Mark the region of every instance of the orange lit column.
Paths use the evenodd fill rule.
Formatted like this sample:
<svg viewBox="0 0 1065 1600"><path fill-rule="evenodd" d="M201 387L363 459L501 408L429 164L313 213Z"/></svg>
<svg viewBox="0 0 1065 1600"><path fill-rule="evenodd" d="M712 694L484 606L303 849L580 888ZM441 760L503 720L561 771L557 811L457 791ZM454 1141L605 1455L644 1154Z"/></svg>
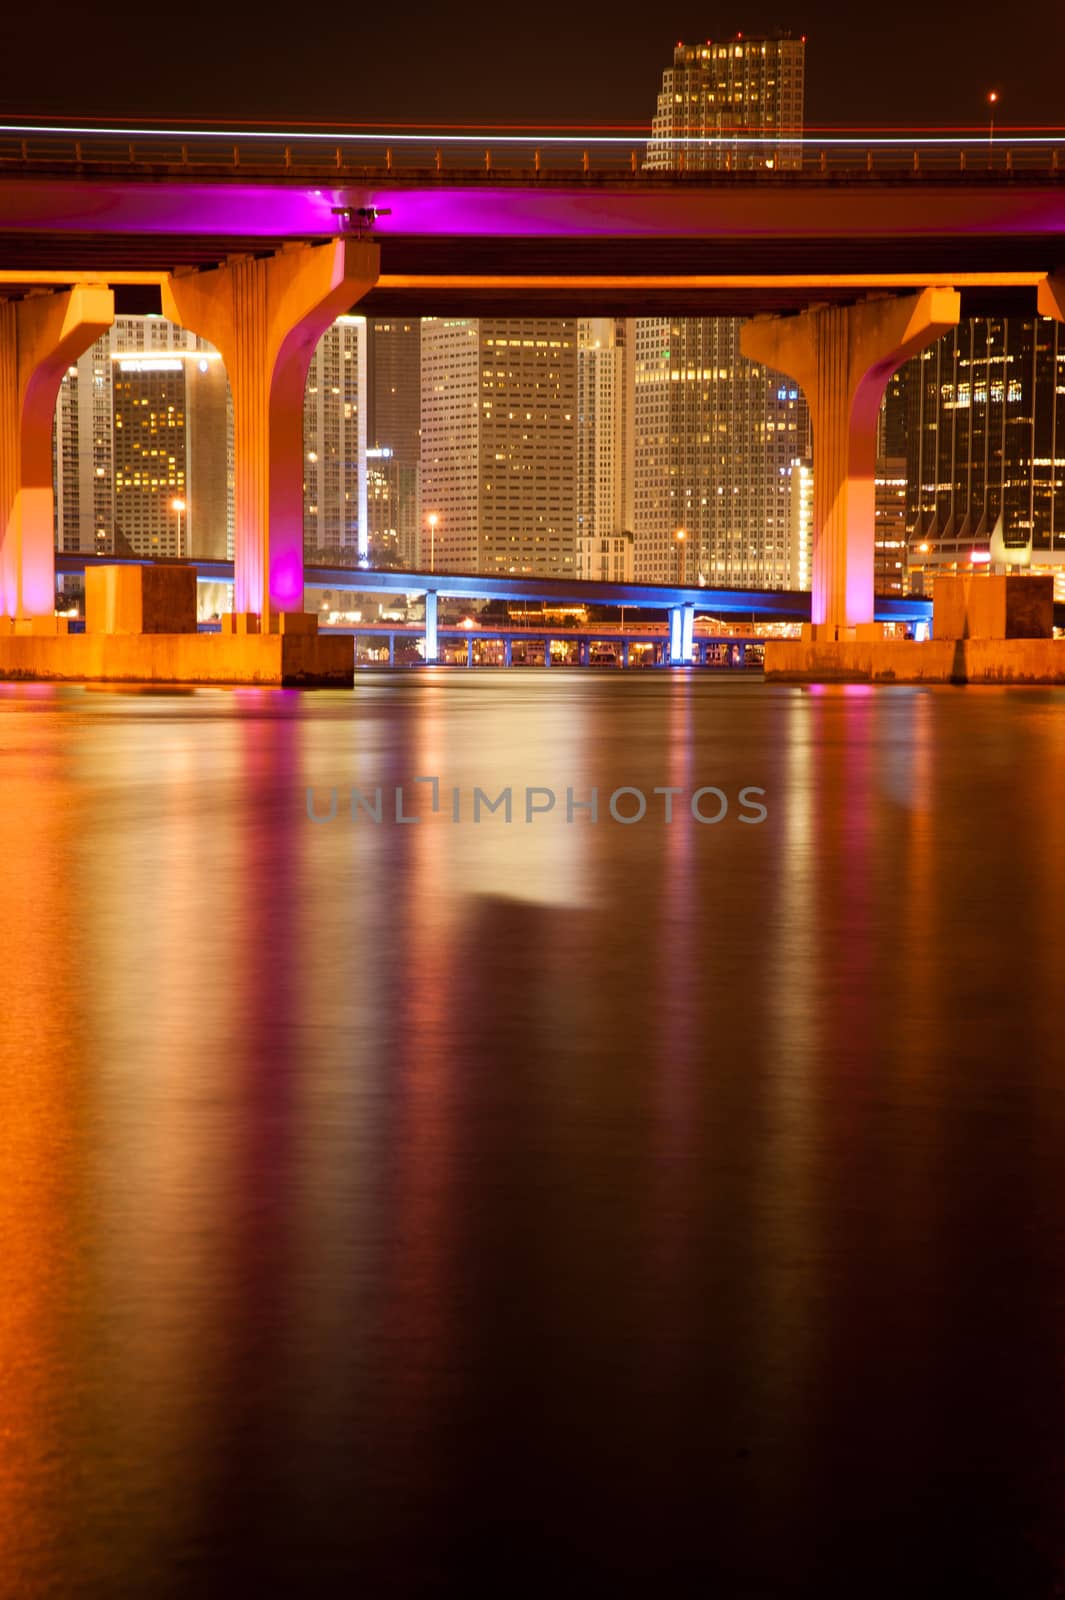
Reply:
<svg viewBox="0 0 1065 1600"><path fill-rule="evenodd" d="M758 318L744 325L741 334L742 354L792 378L803 387L812 415L814 476L812 638L843 639L872 626L874 613L875 486L876 439L879 408L887 379L903 362L958 324L961 298L953 289L933 288L911 297L870 299L850 306L823 306L789 318Z"/></svg>
<svg viewBox="0 0 1065 1600"><path fill-rule="evenodd" d="M170 276L162 291L163 315L209 340L220 352L227 369L233 399L235 471L234 609L238 616L255 617L263 631L270 631L272 615L303 613L303 403L308 367L319 339L337 317L346 312L371 288L379 274L379 248L364 241L345 237L320 245L292 245L265 259L241 258L209 271Z"/></svg>
<svg viewBox="0 0 1065 1600"><path fill-rule="evenodd" d="M83 285L61 293L35 295L19 302L0 302L0 619L55 618L55 589L53 458L53 422L59 387L66 371L112 323L114 315L113 293L105 286Z"/></svg>

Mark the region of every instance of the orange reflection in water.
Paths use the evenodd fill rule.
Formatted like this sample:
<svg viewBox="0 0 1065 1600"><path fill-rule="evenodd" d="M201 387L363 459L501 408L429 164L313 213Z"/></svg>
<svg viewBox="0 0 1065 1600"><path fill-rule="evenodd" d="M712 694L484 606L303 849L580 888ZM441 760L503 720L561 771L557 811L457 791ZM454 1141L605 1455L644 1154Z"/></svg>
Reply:
<svg viewBox="0 0 1065 1600"><path fill-rule="evenodd" d="M6 951L0 1048L0 1406L0 1591L37 1593L49 1571L49 1551L59 1536L50 1513L51 1471L65 1368L64 1330L80 1271L70 1256L70 1227L78 1196L82 993L78 975L79 948L76 901L76 807L71 805L68 757L43 742L40 750L24 739L14 754L6 753L0 799L0 926L4 927ZM54 691L4 686L5 714L44 719L49 715ZM52 800L42 803L42 785Z"/></svg>

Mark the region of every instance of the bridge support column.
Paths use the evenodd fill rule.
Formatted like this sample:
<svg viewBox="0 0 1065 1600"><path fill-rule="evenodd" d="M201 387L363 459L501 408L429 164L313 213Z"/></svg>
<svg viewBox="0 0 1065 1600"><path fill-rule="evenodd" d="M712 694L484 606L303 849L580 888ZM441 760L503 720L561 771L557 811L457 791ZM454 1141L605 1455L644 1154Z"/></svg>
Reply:
<svg viewBox="0 0 1065 1600"><path fill-rule="evenodd" d="M66 370L113 323L115 298L106 286L82 285L64 293L33 296L20 302L0 302L0 619L54 619L55 595L53 457L53 423L58 390Z"/></svg>
<svg viewBox="0 0 1065 1600"><path fill-rule="evenodd" d="M683 664L690 665L693 657L694 625L694 606L687 605L683 608L682 625L682 639L681 644Z"/></svg>
<svg viewBox="0 0 1065 1600"><path fill-rule="evenodd" d="M503 640L504 662L504 666L509 668L512 664L512 639L508 637Z"/></svg>
<svg viewBox="0 0 1065 1600"><path fill-rule="evenodd" d="M261 632L275 631L270 621L280 613L303 612L303 407L306 376L317 342L330 325L370 290L380 271L378 246L349 237L318 246L292 244L266 259L239 258L211 271L170 276L162 288L162 310L166 317L208 339L221 353L230 381L234 414L235 486L234 611L261 617Z"/></svg>
<svg viewBox="0 0 1065 1600"><path fill-rule="evenodd" d="M621 664L623 669L629 668L630 648L630 642L623 639L621 647Z"/></svg>
<svg viewBox="0 0 1065 1600"><path fill-rule="evenodd" d="M474 664L474 641L472 637L468 637L467 641L466 664L468 668L472 668Z"/></svg>
<svg viewBox="0 0 1065 1600"><path fill-rule="evenodd" d="M584 639L579 641L579 665L587 668L590 664L590 640Z"/></svg>
<svg viewBox="0 0 1065 1600"><path fill-rule="evenodd" d="M694 607L687 604L671 608L669 612L669 661L671 665L691 665L694 634Z"/></svg>
<svg viewBox="0 0 1065 1600"><path fill-rule="evenodd" d="M394 667L395 663L395 633L390 633L388 637L388 663L389 667Z"/></svg>
<svg viewBox="0 0 1065 1600"><path fill-rule="evenodd" d="M427 591L425 595L425 642L424 649L426 662L435 663L438 658L438 627L437 623L438 605L438 596L436 591Z"/></svg>
<svg viewBox="0 0 1065 1600"><path fill-rule="evenodd" d="M544 664L545 668L550 668L551 664L551 641L548 639L544 641Z"/></svg>
<svg viewBox="0 0 1065 1600"><path fill-rule="evenodd" d="M931 288L913 296L867 300L854 305L821 307L791 318L758 318L743 325L740 348L746 357L797 380L805 392L811 412L814 458L812 639L845 639L874 626L874 546L876 433L880 402L888 378L903 362L958 324L961 297L951 289Z"/></svg>

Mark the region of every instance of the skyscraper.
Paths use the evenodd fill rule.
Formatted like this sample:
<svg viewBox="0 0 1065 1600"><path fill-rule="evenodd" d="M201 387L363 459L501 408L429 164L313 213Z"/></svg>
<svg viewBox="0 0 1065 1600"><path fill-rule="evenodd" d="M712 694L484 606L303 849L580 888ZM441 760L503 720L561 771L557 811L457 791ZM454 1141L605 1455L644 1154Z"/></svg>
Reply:
<svg viewBox="0 0 1065 1600"><path fill-rule="evenodd" d="M965 561L973 545L996 550L996 558L1039 565L1065 558L1065 334L1060 323L1047 319L972 318L915 358L906 369L909 414L907 523L912 547L926 546L929 566Z"/></svg>
<svg viewBox="0 0 1065 1600"><path fill-rule="evenodd" d="M321 337L311 361L304 396L304 544L307 560L352 565L367 555L366 448L366 318L342 315Z"/></svg>
<svg viewBox="0 0 1065 1600"><path fill-rule="evenodd" d="M637 578L663 582L675 577L677 529L685 529L688 578L708 585L738 583L769 587L792 583L789 529L792 463L810 453L807 404L795 384L740 356L737 319L654 318L636 322L635 423L635 549ZM672 67L665 70L646 158L649 169L787 168L801 163L805 42L784 36L776 39L737 39L726 44L677 45ZM727 142L744 135L763 142L745 145Z"/></svg>
<svg viewBox="0 0 1065 1600"><path fill-rule="evenodd" d="M731 41L676 46L672 66L664 71L647 154L648 168L702 170L708 169L800 166L804 107L805 40L783 35L776 38L746 38L741 34ZM751 142L734 145L734 139Z"/></svg>
<svg viewBox="0 0 1065 1600"><path fill-rule="evenodd" d="M800 458L793 461L790 477L789 541L789 588L808 591L812 589L813 532L813 464L811 458Z"/></svg>
<svg viewBox="0 0 1065 1600"><path fill-rule="evenodd" d="M420 566L421 546L419 527L419 466L399 462L389 446L368 446L366 453L366 484L369 543L369 562L372 567L414 570Z"/></svg>
<svg viewBox="0 0 1065 1600"><path fill-rule="evenodd" d="M224 557L233 553L233 427L226 372L218 353L201 338L157 316L121 316L63 378L56 413L56 512L59 549L115 554ZM367 510L365 318L342 316L322 337L311 360L304 398L304 541L308 558L354 565L366 548Z"/></svg>
<svg viewBox="0 0 1065 1600"><path fill-rule="evenodd" d="M634 320L606 317L579 320L577 339L577 574L583 579L631 581L633 574L633 468Z"/></svg>
<svg viewBox="0 0 1065 1600"><path fill-rule="evenodd" d="M877 594L902 594L908 592L907 535L906 527L907 463L904 456L882 456L877 463L875 483L874 564L874 589Z"/></svg>
<svg viewBox="0 0 1065 1600"><path fill-rule="evenodd" d="M396 461L406 465L416 464L419 458L420 432L420 366L421 338L420 319L413 317L367 319L367 438L369 448L388 448Z"/></svg>
<svg viewBox="0 0 1065 1600"><path fill-rule="evenodd" d="M427 318L421 327L421 498L423 521L436 517L429 549L423 529L422 560L444 570L570 575L576 571L577 487L577 332L574 320L545 319Z"/></svg>
<svg viewBox="0 0 1065 1600"><path fill-rule="evenodd" d="M203 340L157 316L120 316L65 375L56 407L56 501L57 543L60 550L163 557L204 556L223 558L232 552L232 422L225 371L216 351Z"/></svg>
<svg viewBox="0 0 1065 1600"><path fill-rule="evenodd" d="M411 569L420 565L420 442L421 420L420 361L421 333L418 317L369 318L367 324L367 503L370 565L390 565Z"/></svg>

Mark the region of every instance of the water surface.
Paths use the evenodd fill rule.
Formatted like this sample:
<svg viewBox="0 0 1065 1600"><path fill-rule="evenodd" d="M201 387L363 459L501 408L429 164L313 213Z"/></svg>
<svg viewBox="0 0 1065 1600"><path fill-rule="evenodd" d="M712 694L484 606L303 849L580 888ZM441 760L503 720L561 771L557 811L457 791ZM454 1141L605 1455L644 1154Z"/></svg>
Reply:
<svg viewBox="0 0 1065 1600"><path fill-rule="evenodd" d="M353 694L211 689L180 692L6 684L0 690L0 913L4 944L0 1088L0 1593L35 1597L337 1592L542 1594L599 1577L615 1593L854 1596L945 1593L1018 1597L1065 1594L1065 1045L1065 694L1051 689L796 688L690 676L550 672L366 676ZM514 818L469 815L473 788L514 790ZM720 824L695 822L687 797L712 785L730 800ZM622 786L649 797L643 822L614 822L606 802ZM345 810L351 788L383 791L381 824ZM565 789L600 795L600 821L565 817ZM525 787L555 789L556 811L524 822ZM764 789L765 822L739 822L742 788ZM395 822L395 787L419 822ZM672 824L655 787L676 788Z"/></svg>

